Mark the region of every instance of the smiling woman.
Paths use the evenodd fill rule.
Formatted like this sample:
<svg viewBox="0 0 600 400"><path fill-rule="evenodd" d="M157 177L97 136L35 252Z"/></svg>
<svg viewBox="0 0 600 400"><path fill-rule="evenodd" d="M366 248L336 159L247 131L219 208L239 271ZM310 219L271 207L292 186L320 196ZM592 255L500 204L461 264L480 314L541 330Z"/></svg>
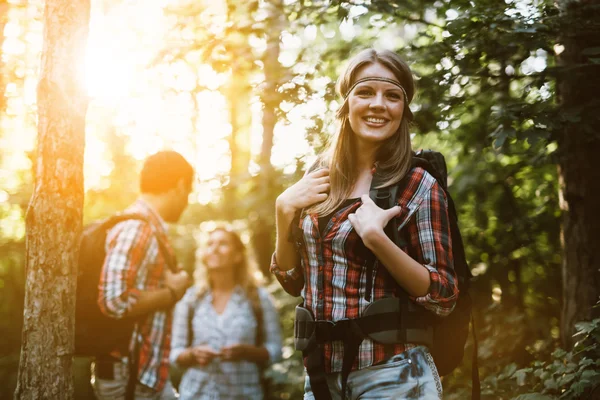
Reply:
<svg viewBox="0 0 600 400"><path fill-rule="evenodd" d="M403 310L418 309L420 321L429 320L430 313L446 317L454 308L458 291L449 238L448 211L443 190L424 169L413 167L409 127L413 117L408 106L414 96L414 80L408 64L396 52L365 49L350 60L336 87L343 102L337 113L339 128L334 141L302 178L278 196L276 202L277 240L270 270L289 294L303 297L303 305L296 307L296 326L307 326L306 332L296 332L296 343L309 367L304 399L346 399L346 387L369 398L420 399L439 399L442 395L440 378L429 349L423 345L425 336L406 328L403 323L389 341L366 333L366 327L376 327L383 316L367 312L379 308L391 312L393 303ZM386 233L389 221L396 221L403 243L390 239L395 233ZM379 196L385 189L388 196Z"/></svg>

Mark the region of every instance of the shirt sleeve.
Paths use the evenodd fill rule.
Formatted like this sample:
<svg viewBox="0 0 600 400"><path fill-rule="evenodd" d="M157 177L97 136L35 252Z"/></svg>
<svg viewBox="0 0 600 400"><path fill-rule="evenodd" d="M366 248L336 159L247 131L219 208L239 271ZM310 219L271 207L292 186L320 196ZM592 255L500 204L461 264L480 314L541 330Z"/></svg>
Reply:
<svg viewBox="0 0 600 400"><path fill-rule="evenodd" d="M191 287L187 291L183 298L176 304L173 316L172 329L171 352L170 350L169 359L172 366L181 366L177 363L177 359L182 352L187 348L191 346L190 327L190 319L193 315L193 305L197 296L195 287Z"/></svg>
<svg viewBox="0 0 600 400"><path fill-rule="evenodd" d="M131 309L136 304L140 291L136 286L136 281L140 270L147 261L148 254L152 241L156 241L151 228L149 224L133 220L119 223L110 231L107 238L106 255L100 279L99 286L98 304L102 312L109 317L120 319L126 317Z"/></svg>
<svg viewBox="0 0 600 400"><path fill-rule="evenodd" d="M443 317L451 313L458 297L458 280L454 268L451 238L451 232L447 201L444 191L436 181L415 213L414 222L408 224L409 254L424 266L429 271L431 283L427 295L420 297L411 297L415 302L438 315Z"/></svg>
<svg viewBox="0 0 600 400"><path fill-rule="evenodd" d="M273 253L271 262L270 271L274 275L281 285L284 290L289 294L296 297L300 296L305 283L303 269L301 265L299 265L289 270L284 271L279 268L276 258L276 253Z"/></svg>
<svg viewBox="0 0 600 400"><path fill-rule="evenodd" d="M264 346L267 350L269 354L269 358L268 365L282 361L282 335L279 317L273 301L265 289L259 288L258 292L262 309L263 309L263 327Z"/></svg>

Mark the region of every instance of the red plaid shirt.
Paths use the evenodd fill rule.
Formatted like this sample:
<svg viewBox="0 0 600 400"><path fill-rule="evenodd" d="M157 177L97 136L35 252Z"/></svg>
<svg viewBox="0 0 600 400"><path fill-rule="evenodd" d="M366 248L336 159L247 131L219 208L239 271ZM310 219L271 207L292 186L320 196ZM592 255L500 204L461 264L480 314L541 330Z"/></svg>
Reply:
<svg viewBox="0 0 600 400"><path fill-rule="evenodd" d="M362 201L358 200L336 211L321 236L316 215L305 216L300 222L304 241L298 266L288 271L280 270L273 255L271 269L286 291L292 295L304 297L304 307L309 309L317 319L335 321L347 318L359 318L370 303L366 300L367 276L365 265L368 251L348 220L348 216L359 208ZM458 296L457 278L454 270L447 202L445 193L434 178L421 168L415 168L407 175L405 190L399 191L397 202L402 211L397 218L401 249L429 270L431 281L429 291L425 296L410 299L442 317L452 312ZM362 343L359 350L358 360L354 363L353 370L365 368L383 361L414 346L410 344L382 345L367 338ZM373 283L370 298L374 301L387 297L398 297L401 289L382 264L376 263L373 273ZM340 340L325 344L325 372L341 372L343 359L343 347Z"/></svg>
<svg viewBox="0 0 600 400"><path fill-rule="evenodd" d="M158 214L144 200L138 200L124 212L146 215L151 224L136 220L125 221L118 224L108 232L106 246L106 256L100 280L98 303L102 312L108 316L115 318L125 318L137 301L140 292L154 290L164 287L164 272L167 267L164 256L159 250L158 242L155 235L160 235L173 256L172 251L169 246L164 223ZM132 338L131 347L137 333L141 340L138 376L139 382L158 391L162 390L168 378L171 334L171 311L160 310L147 315L137 329Z"/></svg>

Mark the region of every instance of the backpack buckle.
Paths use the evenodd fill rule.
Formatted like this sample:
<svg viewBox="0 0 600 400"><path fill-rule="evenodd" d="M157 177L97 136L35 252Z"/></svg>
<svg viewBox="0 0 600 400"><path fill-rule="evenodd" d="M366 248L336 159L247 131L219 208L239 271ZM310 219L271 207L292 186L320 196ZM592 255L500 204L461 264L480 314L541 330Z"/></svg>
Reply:
<svg viewBox="0 0 600 400"><path fill-rule="evenodd" d="M315 338L318 343L328 342L333 340L335 327L336 327L336 322L332 321L324 320L315 321Z"/></svg>

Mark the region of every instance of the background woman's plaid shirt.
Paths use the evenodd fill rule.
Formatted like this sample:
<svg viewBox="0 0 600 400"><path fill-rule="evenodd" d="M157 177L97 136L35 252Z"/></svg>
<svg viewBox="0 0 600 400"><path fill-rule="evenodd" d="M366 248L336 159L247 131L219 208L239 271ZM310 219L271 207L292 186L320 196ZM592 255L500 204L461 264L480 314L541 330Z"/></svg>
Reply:
<svg viewBox="0 0 600 400"><path fill-rule="evenodd" d="M360 317L370 302L366 300L367 276L365 265L369 251L349 222L348 215L355 212L362 202L358 199L350 205L343 207L334 214L321 235L319 231L318 220L315 215L307 215L299 222L303 232L304 245L300 255L300 265L288 271L279 270L274 253L271 269L286 291L295 296L301 295L304 300L304 307L308 308L318 320L337 320ZM441 316L446 316L453 310L458 294L457 278L453 266L449 219L445 193L434 178L421 168L415 168L407 175L405 190L399 191L397 201L401 208L401 213L397 218L401 249L429 270L431 281L429 291L425 296L411 299L431 311ZM352 369L360 369L376 364L404 351L413 345L409 344L383 345L366 338L360 346L358 359ZM398 297L401 289L382 264L374 267L371 295L372 302L387 297ZM325 344L325 368L327 372L340 372L342 368L343 348L341 340Z"/></svg>
<svg viewBox="0 0 600 400"><path fill-rule="evenodd" d="M222 314L217 314L212 304L213 298L210 291L199 299L196 288L190 288L184 297L176 306L173 322L173 342L170 358L173 365L177 365L177 357L187 348L206 344L218 353L223 347L238 344L257 344L257 323L250 301L241 287L237 286L227 304ZM180 399L263 399L260 379L260 371L257 364L249 361L227 362L215 357L206 367L197 365L187 369L179 386ZM259 288L258 294L263 313L263 345L269 353L269 364L280 361L282 352L282 340L279 316L266 290Z"/></svg>
<svg viewBox="0 0 600 400"><path fill-rule="evenodd" d="M140 292L164 288L164 272L167 267L164 257L159 250L159 246L155 234L160 235L167 246L169 246L164 223L158 214L143 200L138 200L124 212L146 215L151 224L136 220L129 220L118 224L108 232L106 257L100 280L100 286L98 303L102 312L112 318L124 318L136 303ZM161 310L149 314L144 318L137 331L141 339L138 379L141 383L158 391L162 390L168 378L171 320L171 311ZM172 250L168 249L173 258Z"/></svg>

